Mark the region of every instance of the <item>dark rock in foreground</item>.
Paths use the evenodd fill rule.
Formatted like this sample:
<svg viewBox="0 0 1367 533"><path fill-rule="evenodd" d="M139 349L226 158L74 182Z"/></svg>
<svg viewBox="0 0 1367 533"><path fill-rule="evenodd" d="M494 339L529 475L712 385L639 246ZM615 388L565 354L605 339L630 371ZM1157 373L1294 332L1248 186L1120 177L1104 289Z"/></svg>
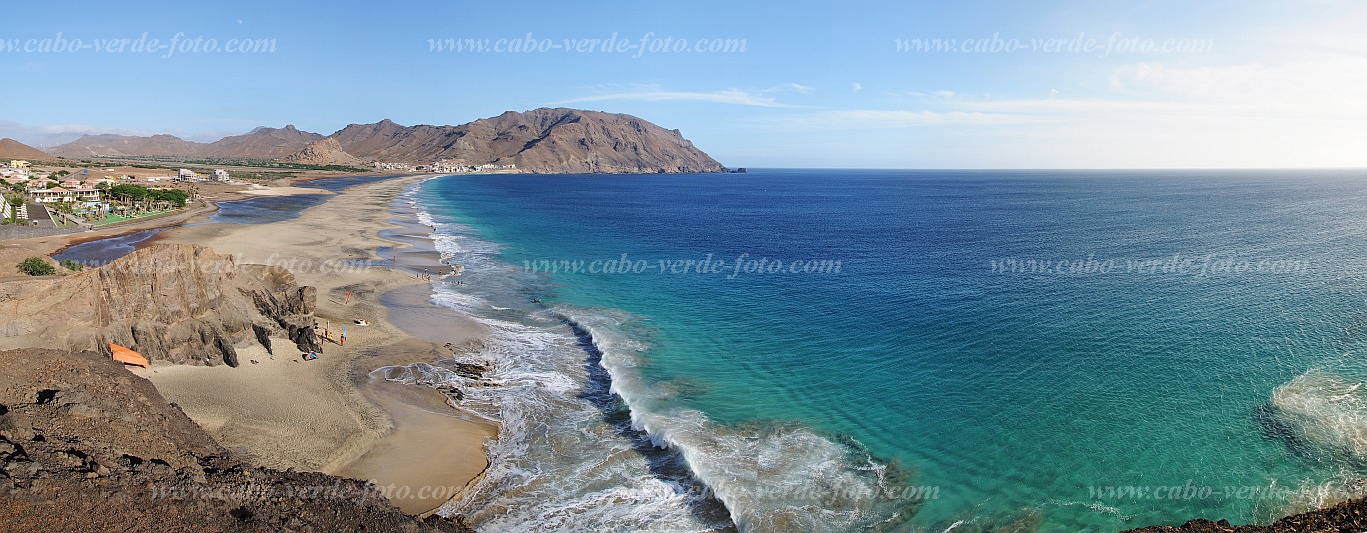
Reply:
<svg viewBox="0 0 1367 533"><path fill-rule="evenodd" d="M377 489L362 482L315 473L276 470L249 466L216 443L175 406L166 402L150 383L123 369L122 365L93 352L71 353L52 350L27 349L0 352L0 530L17 531L470 531L464 523L435 517L420 521L397 510Z"/></svg>
<svg viewBox="0 0 1367 533"><path fill-rule="evenodd" d="M1130 530L1125 533L1205 533L1226 532L1245 533L1335 532L1360 532L1367 531L1367 499L1358 499L1341 503L1331 507L1283 518L1270 525L1261 526L1255 525L1233 526L1224 520L1214 522L1204 519L1192 520L1180 526L1152 526Z"/></svg>

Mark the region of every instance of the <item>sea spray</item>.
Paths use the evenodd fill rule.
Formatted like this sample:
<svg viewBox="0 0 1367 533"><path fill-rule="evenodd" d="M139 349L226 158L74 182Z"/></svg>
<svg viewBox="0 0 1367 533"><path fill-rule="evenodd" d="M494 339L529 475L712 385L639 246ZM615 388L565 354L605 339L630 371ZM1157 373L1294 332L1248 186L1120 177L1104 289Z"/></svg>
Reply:
<svg viewBox="0 0 1367 533"><path fill-rule="evenodd" d="M1213 487L1316 487L1305 500L1329 501L1319 484L1367 472L1346 448L1310 445L1272 411L1272 391L1311 368L1326 368L1352 387L1362 376L1322 364L1340 354L1362 354L1367 226L1366 184L1350 174L1222 172L1000 172L773 170L746 176L458 176L431 181L419 195L438 223L465 222L438 230L466 252L446 259L467 265L462 305L508 323L554 333L556 356L515 348L519 357L568 359L574 368L538 363L534 371L567 376L579 395L597 374L575 333L540 302L590 315L625 309L659 332L642 336L631 323L608 323L591 335L613 365L612 330L649 345L621 375L642 378L642 395L599 404L595 388L584 423L537 424L540 410L524 408L528 455L509 463L524 471L581 480L585 471L606 482L610 470L643 488L673 489L636 479L658 479L647 454L683 431L670 424L632 421L654 412L670 418L690 408L706 414L704 429L754 438L798 427L844 446L848 434L879 456L903 460L919 485L942 488L942 495L917 507L911 528L940 531L961 520L958 531L1014 523L1024 513L1037 514L1040 530L1114 530L1212 515L1240 523L1267 521L1264 511L1280 505L1261 496L1166 500L1088 498L1090 486L1193 483ZM526 275L523 259L610 258L624 253L634 258L805 256L843 260L840 276L594 275ZM1174 254L1304 260L1317 267L1292 275L1250 272L1198 277L1159 273L1048 277L990 272L990 259L1008 256L1062 259L1170 257ZM601 502L600 484L544 505L530 497L484 498L508 506L479 519L505 530L544 514L559 524L622 526L626 508L673 521L676 496L652 500L644 490L627 503L573 513L564 502ZM619 438L631 452L605 461L603 452L590 451L583 467L569 467L571 453L554 453L548 443L590 434L581 450L612 449ZM687 472L695 467L684 446L669 445ZM679 481L720 495L699 473ZM695 528L702 522L686 509L677 528ZM510 477L489 491L523 489ZM742 476L759 478L757 454ZM495 253L473 254L473 247L496 242Z"/></svg>
<svg viewBox="0 0 1367 533"><path fill-rule="evenodd" d="M609 529L614 530L709 530L730 523L720 505L702 513L696 508L706 500L705 491L666 455L652 454L648 444L632 438L625 424L612 422L613 406L596 404L586 398L592 385L583 371L583 356L574 337L569 332L486 318L492 333L477 358L494 360L493 386L462 389L466 398L460 405L492 410L481 414L502 423L500 437L488 446L490 466L485 476L464 500L446 505L442 511L466 514L483 530Z"/></svg>
<svg viewBox="0 0 1367 533"><path fill-rule="evenodd" d="M753 425L737 428L718 426L697 410L670 407L637 370L648 347L622 333L624 323L632 319L624 313L561 307L557 310L580 336L590 341L611 377L611 388L630 408L632 426L648 434L655 445L680 451L694 474L724 502L741 531L844 531L890 520L901 512L910 512L915 502L895 501L886 468L861 449L843 445L798 424Z"/></svg>
<svg viewBox="0 0 1367 533"><path fill-rule="evenodd" d="M572 530L709 531L731 526L727 512L688 472L676 454L662 453L630 428L620 406L591 401L594 384L586 357L572 331L562 322L528 305L526 295L536 281L497 259L499 245L471 237L469 228L441 221L421 210L416 216L422 224L435 229L431 237L443 259L466 265L464 287L435 283L433 302L464 312L484 324L490 332L477 352L463 355L495 364L485 378L491 386L470 386L469 380L443 369L442 363L386 369L383 378L461 389L460 407L501 424L500 435L485 445L491 466L460 502L448 502L439 512L465 514L483 531Z"/></svg>
<svg viewBox="0 0 1367 533"><path fill-rule="evenodd" d="M1367 494L1367 479L1361 472L1367 465L1367 389L1367 379L1359 378L1366 369L1354 358L1343 358L1309 370L1273 390L1267 409L1269 430L1273 435L1283 438L1290 449L1310 460L1336 465L1337 474L1327 479L1286 480L1278 487L1275 482L1259 495L1259 513L1264 520L1274 520L1282 516L1309 511Z"/></svg>
<svg viewBox="0 0 1367 533"><path fill-rule="evenodd" d="M1363 390L1364 381L1350 379L1325 369L1314 368L1275 389L1272 394L1270 404L1279 422L1294 432L1292 436L1308 447L1312 453L1344 457L1351 460L1367 463L1367 390Z"/></svg>
<svg viewBox="0 0 1367 533"><path fill-rule="evenodd" d="M888 497L887 467L873 460L861 447L837 442L799 424L749 425L733 429L712 423L701 411L670 408L666 398L644 382L636 369L650 345L622 330L634 318L618 310L561 307L549 312L526 304L525 295L543 290L544 278L527 276L497 258L500 246L472 237L470 229L419 211L417 219L435 230L431 237L443 259L466 265L466 286L435 283L433 302L465 312L483 323L490 333L478 352L461 356L495 363L483 384L450 371L441 361L378 370L375 377L461 391L460 407L501 424L499 437L485 445L491 466L461 501L448 502L439 512L466 514L482 531L562 530L711 531L737 525L743 531L839 531L889 520L911 505Z"/></svg>

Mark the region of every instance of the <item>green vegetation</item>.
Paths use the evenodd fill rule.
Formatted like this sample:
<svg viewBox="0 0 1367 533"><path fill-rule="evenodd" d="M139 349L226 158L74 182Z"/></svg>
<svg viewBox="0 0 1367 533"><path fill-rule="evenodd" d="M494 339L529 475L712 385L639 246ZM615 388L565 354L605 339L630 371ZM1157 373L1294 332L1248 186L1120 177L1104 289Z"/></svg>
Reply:
<svg viewBox="0 0 1367 533"><path fill-rule="evenodd" d="M271 180L291 178L299 175L299 172L289 172L285 171L279 172L261 171L257 172L235 171L233 174L234 179L245 180Z"/></svg>
<svg viewBox="0 0 1367 533"><path fill-rule="evenodd" d="M146 156L123 156L119 159L136 161L172 162L184 165L200 165L218 167L226 166L300 170L313 170L347 172L365 172L370 169L341 165L319 165L283 162L267 159L237 158L189 158ZM198 172L207 174L208 170L193 169Z"/></svg>
<svg viewBox="0 0 1367 533"><path fill-rule="evenodd" d="M92 221L96 225L102 225L149 217L162 214L168 211L164 210L152 211L129 213L122 215L112 212L106 213L103 219Z"/></svg>
<svg viewBox="0 0 1367 533"><path fill-rule="evenodd" d="M275 180L295 177L304 170L354 173L366 173L373 169L339 165L314 165L294 163L287 163L266 159L232 158L192 158L161 156L120 156L116 157L101 158L97 160L85 159L76 162L60 158L56 165L77 168L100 168L114 166L126 166L139 169L176 171L184 167L202 175L211 174L214 167L238 167L272 169L282 169L279 171L232 171L233 179L260 180Z"/></svg>
<svg viewBox="0 0 1367 533"><path fill-rule="evenodd" d="M183 165L159 165L143 163L129 163L129 160L137 161L142 159L129 157L127 158L112 158L95 160L83 159L78 162L63 158L58 158L58 161L51 163L51 165L75 168L82 168L101 169L109 167L122 166L145 169L176 170L183 168L187 168ZM200 168L193 168L191 169L201 173L208 172L208 170Z"/></svg>
<svg viewBox="0 0 1367 533"><path fill-rule="evenodd" d="M122 184L109 187L107 192L111 200L122 202L128 204L140 205L149 210L153 208L167 206L179 208L185 206L189 196L185 191L178 189L149 189L139 185Z"/></svg>
<svg viewBox="0 0 1367 533"><path fill-rule="evenodd" d="M177 170L181 168L187 168L201 174L208 174L212 170L204 167L248 167L274 169L330 171L343 172L366 172L371 169L340 165L318 165L280 162L268 159L236 158L191 158L164 156L121 156L117 158L109 158L104 161L123 164L136 168ZM158 165L154 163L174 163L174 165Z"/></svg>
<svg viewBox="0 0 1367 533"><path fill-rule="evenodd" d="M10 205L10 215L8 219L8 223L14 223L17 221L18 207L24 205L24 198L22 194L4 194L4 201Z"/></svg>
<svg viewBox="0 0 1367 533"><path fill-rule="evenodd" d="M67 259L60 262L59 265L68 270L75 272L79 272L83 270L83 265L78 262L74 260Z"/></svg>
<svg viewBox="0 0 1367 533"><path fill-rule="evenodd" d="M78 162L68 159L59 156L55 161L43 162L42 166L58 166L72 168L103 168L111 165L99 161L83 160Z"/></svg>
<svg viewBox="0 0 1367 533"><path fill-rule="evenodd" d="M56 268L42 258L37 256L32 256L25 259L18 264L18 269L25 274L32 276L43 276L56 274Z"/></svg>

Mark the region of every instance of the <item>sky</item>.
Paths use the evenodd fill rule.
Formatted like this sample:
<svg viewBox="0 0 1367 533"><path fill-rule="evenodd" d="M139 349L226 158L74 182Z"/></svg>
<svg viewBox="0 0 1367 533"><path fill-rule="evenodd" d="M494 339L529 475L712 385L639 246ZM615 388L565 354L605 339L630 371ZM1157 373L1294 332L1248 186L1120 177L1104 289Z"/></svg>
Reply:
<svg viewBox="0 0 1367 533"><path fill-rule="evenodd" d="M171 134L203 142L269 125L329 134L351 123L458 124L512 110L567 107L631 114L681 132L699 147L730 167L934 168L1246 168L1367 167L1367 2L1352 0L929 2L476 2L461 0L312 2L24 2L6 7L0 33L0 135L48 146L84 133Z"/></svg>

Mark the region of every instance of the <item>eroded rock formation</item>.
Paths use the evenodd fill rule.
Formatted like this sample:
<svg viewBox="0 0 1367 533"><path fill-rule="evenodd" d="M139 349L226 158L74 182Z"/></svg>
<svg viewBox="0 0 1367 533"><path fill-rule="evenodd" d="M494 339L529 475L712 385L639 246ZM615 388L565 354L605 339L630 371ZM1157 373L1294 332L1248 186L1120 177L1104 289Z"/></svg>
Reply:
<svg viewBox="0 0 1367 533"><path fill-rule="evenodd" d="M150 359L183 364L237 365L237 348L256 341L272 351L269 339L272 334L289 338L303 352L322 348L313 326L316 288L298 286L292 274L281 267L239 264L232 258L201 246L162 244L144 248L102 267L63 277L20 281L0 285L0 308L8 311L1 326L9 337L40 336L45 346L74 352L92 350L108 354L110 342L134 349Z"/></svg>

